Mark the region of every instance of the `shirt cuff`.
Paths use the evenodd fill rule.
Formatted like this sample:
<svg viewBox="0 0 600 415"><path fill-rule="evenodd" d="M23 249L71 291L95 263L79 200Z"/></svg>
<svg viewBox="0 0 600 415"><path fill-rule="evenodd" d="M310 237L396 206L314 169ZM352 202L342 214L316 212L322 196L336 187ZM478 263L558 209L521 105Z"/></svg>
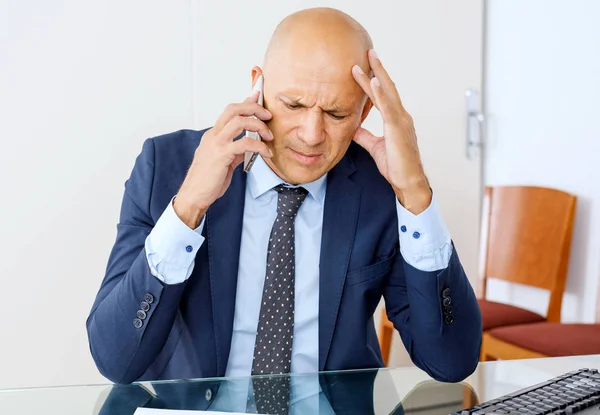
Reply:
<svg viewBox="0 0 600 415"><path fill-rule="evenodd" d="M399 231L400 249L405 261L416 269L427 272L435 271L447 268L452 252L452 246L449 232L442 217L434 193L429 207L416 216L402 206L396 197L396 203Z"/></svg>
<svg viewBox="0 0 600 415"><path fill-rule="evenodd" d="M205 238L201 235L204 224L204 217L197 229L192 230L178 217L173 208L173 198L146 239L145 244L146 256L151 273L165 284L176 284L181 283L188 279L194 268L196 253L203 243Z"/></svg>

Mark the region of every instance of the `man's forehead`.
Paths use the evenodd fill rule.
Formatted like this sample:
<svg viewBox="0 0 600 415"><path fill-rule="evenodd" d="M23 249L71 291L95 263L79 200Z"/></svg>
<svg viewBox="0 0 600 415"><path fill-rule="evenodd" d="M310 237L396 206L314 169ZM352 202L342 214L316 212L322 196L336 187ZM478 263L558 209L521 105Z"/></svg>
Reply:
<svg viewBox="0 0 600 415"><path fill-rule="evenodd" d="M352 67L354 63L344 62L326 66L322 65L297 65L286 66L283 62L280 66L265 68L264 72L265 78L265 82L270 81L271 86L277 88L280 92L284 92L284 88L289 89L286 94L305 94L306 90L317 89L324 89L343 94L344 93L353 94L358 85L354 79L352 73Z"/></svg>
<svg viewBox="0 0 600 415"><path fill-rule="evenodd" d="M272 63L273 69L284 72L289 71L301 72L308 74L317 73L325 75L329 74L333 75L337 75L341 72L350 74L351 67L355 64L364 65L368 66L368 50L357 47L348 47L340 48L324 43L315 43L308 47L303 47L299 48L291 47L278 55L276 60L270 61L268 67Z"/></svg>
<svg viewBox="0 0 600 415"><path fill-rule="evenodd" d="M265 91L269 90L269 95L274 95L285 101L311 106L316 103L331 109L348 109L356 102L362 100L364 92L354 79L352 75L352 67L356 62L351 59L333 59L329 62L312 61L308 59L304 60L299 59L294 61L282 60L276 65L270 65L264 70L265 80Z"/></svg>
<svg viewBox="0 0 600 415"><path fill-rule="evenodd" d="M347 88L343 91L336 91L322 88L320 89L312 89L308 88L300 91L296 88L285 88L281 91L276 93L275 97L286 103L299 105L309 107L316 105L329 112L337 112L350 110L357 103L361 100L362 96L361 91L353 89Z"/></svg>
<svg viewBox="0 0 600 415"><path fill-rule="evenodd" d="M329 97L324 94L319 94L306 96L296 95L290 95L282 93L277 96L286 103L290 103L308 107L312 106L316 104L331 112L347 110L350 99L340 99L336 97Z"/></svg>

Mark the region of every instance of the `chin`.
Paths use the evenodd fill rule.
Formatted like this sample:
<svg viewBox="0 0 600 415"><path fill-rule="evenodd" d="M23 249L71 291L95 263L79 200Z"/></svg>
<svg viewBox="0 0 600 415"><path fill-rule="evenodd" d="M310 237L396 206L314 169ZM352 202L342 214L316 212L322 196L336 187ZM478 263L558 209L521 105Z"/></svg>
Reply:
<svg viewBox="0 0 600 415"><path fill-rule="evenodd" d="M284 160L281 166L278 164L278 169L281 174L277 174L287 182L291 184L301 184L313 182L327 173L327 169L323 166L300 166L296 163L288 160Z"/></svg>

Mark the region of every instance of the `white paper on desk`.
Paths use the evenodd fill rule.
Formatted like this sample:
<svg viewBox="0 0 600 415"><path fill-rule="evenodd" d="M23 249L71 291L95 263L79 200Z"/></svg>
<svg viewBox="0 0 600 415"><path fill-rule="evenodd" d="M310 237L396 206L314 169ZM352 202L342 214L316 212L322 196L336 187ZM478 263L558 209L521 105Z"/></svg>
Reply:
<svg viewBox="0 0 600 415"><path fill-rule="evenodd" d="M135 411L134 415L197 415L202 414L207 415L221 415L225 414L234 415L246 415L241 413L223 412L206 411L184 410L153 409L147 408L139 408Z"/></svg>

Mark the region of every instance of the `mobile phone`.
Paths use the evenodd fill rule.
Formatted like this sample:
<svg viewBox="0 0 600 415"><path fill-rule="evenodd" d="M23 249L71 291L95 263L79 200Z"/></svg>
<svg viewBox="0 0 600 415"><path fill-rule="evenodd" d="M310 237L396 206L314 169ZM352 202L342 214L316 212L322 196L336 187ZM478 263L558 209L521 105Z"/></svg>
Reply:
<svg viewBox="0 0 600 415"><path fill-rule="evenodd" d="M244 159L244 166L243 168L245 172L249 172L259 154L255 152L246 152ZM258 104L262 106L264 98L263 89L264 79L262 75L260 75L257 80L253 88L253 92L259 90ZM260 141L261 139L259 133L255 132L245 131L245 136ZM251 117L256 118L255 115Z"/></svg>

